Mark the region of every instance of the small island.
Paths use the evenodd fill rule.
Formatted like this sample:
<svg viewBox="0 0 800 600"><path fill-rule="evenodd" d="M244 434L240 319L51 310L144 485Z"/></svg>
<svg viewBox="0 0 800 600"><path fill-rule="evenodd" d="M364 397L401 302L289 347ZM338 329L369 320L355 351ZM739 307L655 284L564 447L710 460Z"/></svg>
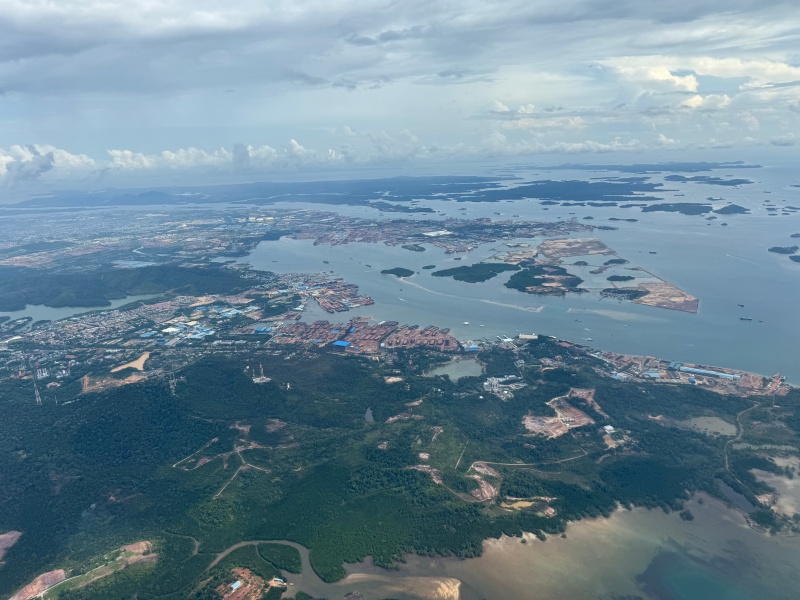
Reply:
<svg viewBox="0 0 800 600"><path fill-rule="evenodd" d="M505 283L506 287L524 292L545 295L555 295L562 296L569 292L582 292L578 287L584 280L568 272L563 267L549 264L542 265L534 264L512 275L509 281Z"/></svg>
<svg viewBox="0 0 800 600"><path fill-rule="evenodd" d="M505 271L517 271L521 267L504 263L477 263L472 265L452 268L433 272L432 275L436 277L451 277L456 280L471 283L483 282L492 278Z"/></svg>
<svg viewBox="0 0 800 600"><path fill-rule="evenodd" d="M380 274L393 275L400 278L409 277L415 273L413 270L408 269L399 267L394 267L396 268L382 270Z"/></svg>
<svg viewBox="0 0 800 600"><path fill-rule="evenodd" d="M730 204L723 207L713 211L714 213L723 215L742 214L749 214L750 211L746 208L736 204Z"/></svg>
<svg viewBox="0 0 800 600"><path fill-rule="evenodd" d="M435 269L436 267L436 265L426 265L421 268L424 270L428 270Z"/></svg>
<svg viewBox="0 0 800 600"><path fill-rule="evenodd" d="M631 281L635 279L635 277L627 275L612 275L607 278L608 281L613 282L624 282Z"/></svg>
<svg viewBox="0 0 800 600"><path fill-rule="evenodd" d="M405 244L401 246L404 249L416 252L423 252L427 250L424 247L419 244Z"/></svg>
<svg viewBox="0 0 800 600"><path fill-rule="evenodd" d="M771 247L768 251L773 253L785 255L789 255L797 253L798 250L800 250L800 247L796 246L775 246Z"/></svg>

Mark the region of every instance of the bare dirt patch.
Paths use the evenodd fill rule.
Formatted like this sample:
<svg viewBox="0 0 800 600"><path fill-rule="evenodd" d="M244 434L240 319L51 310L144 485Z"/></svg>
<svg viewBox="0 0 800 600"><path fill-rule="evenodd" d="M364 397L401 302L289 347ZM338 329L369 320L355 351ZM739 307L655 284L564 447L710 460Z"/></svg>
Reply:
<svg viewBox="0 0 800 600"><path fill-rule="evenodd" d="M39 576L12 596L9 600L29 600L38 596L48 589L66 579L66 571L59 569L45 573Z"/></svg>
<svg viewBox="0 0 800 600"><path fill-rule="evenodd" d="M10 531L0 535L0 565L3 565L3 558L8 550L13 547L22 535L22 532L16 531Z"/></svg>
<svg viewBox="0 0 800 600"><path fill-rule="evenodd" d="M241 432L245 435L249 435L250 430L252 426L248 424L243 424L237 421L229 427L236 430Z"/></svg>
<svg viewBox="0 0 800 600"><path fill-rule="evenodd" d="M139 358L135 360L130 362L116 367L111 370L111 373L115 373L123 370L128 368L132 368L138 371L144 371L144 364L149 358L151 354L150 352L144 352Z"/></svg>
<svg viewBox="0 0 800 600"><path fill-rule="evenodd" d="M478 475L470 476L477 481L479 487L471 491L470 494L478 500L480 501L493 500L498 494L498 489L494 486L490 484Z"/></svg>
<svg viewBox="0 0 800 600"><path fill-rule="evenodd" d="M442 484L443 480L440 471L427 465L417 465L408 467L409 469L416 470L429 474L434 482L438 484Z"/></svg>
<svg viewBox="0 0 800 600"><path fill-rule="evenodd" d="M598 239L594 238L570 238L568 239L557 239L547 240L538 246L538 251L550 259L559 259L564 257L590 255L595 254L613 254L614 252L604 243Z"/></svg>
<svg viewBox="0 0 800 600"><path fill-rule="evenodd" d="M667 282L662 281L658 282L647 282L639 284L640 287L648 291L648 294L635 300L633 302L650 306L693 313L698 311L699 303L699 299Z"/></svg>
<svg viewBox="0 0 800 600"><path fill-rule="evenodd" d="M87 393L101 391L132 384L138 383L148 379L148 374L142 373L135 373L123 379L105 378L92 380L87 373L82 379L82 393Z"/></svg>
<svg viewBox="0 0 800 600"><path fill-rule="evenodd" d="M269 433L273 433L285 427L288 424L278 419L268 419L266 426L266 431Z"/></svg>
<svg viewBox="0 0 800 600"><path fill-rule="evenodd" d="M568 394L568 398L579 398L594 409L597 413L607 418L610 417L609 416L596 401L594 397L595 395L595 389L593 388L589 389L571 388Z"/></svg>
<svg viewBox="0 0 800 600"><path fill-rule="evenodd" d="M264 597L265 592L273 587L272 582L266 582L260 577L252 573L249 569L236 567L231 570L231 574L234 579L234 581L220 585L216 590L219 595L225 600L258 600Z"/></svg>
<svg viewBox="0 0 800 600"><path fill-rule="evenodd" d="M556 412L556 416L545 417L528 414L522 420L524 427L533 434L544 435L549 438L556 438L566 433L571 429L594 423L594 420L585 413L569 404L566 400L566 396L551 399L547 404Z"/></svg>

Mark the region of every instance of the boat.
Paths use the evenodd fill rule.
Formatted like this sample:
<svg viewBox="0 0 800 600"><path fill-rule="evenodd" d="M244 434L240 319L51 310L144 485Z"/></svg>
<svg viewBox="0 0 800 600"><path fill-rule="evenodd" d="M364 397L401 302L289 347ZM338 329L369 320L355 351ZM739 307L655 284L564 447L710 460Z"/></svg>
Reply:
<svg viewBox="0 0 800 600"><path fill-rule="evenodd" d="M470 322L467 321L463 322L463 325L469 325L469 323Z"/></svg>
<svg viewBox="0 0 800 600"><path fill-rule="evenodd" d="M740 317L740 320L745 321L752 321L753 319L749 317Z"/></svg>

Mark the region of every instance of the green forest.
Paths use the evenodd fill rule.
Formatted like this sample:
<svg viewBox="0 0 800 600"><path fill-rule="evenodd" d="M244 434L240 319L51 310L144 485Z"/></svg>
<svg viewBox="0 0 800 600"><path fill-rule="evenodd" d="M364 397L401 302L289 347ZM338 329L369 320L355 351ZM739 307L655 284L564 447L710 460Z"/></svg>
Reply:
<svg viewBox="0 0 800 600"><path fill-rule="evenodd" d="M731 466L725 470L726 439L680 425L689 418L715 415L731 423L755 400L719 395L696 387L619 381L608 377L600 360L542 337L516 352L499 348L479 353L488 376L516 375L525 385L506 400L482 390L483 378L465 377L455 384L445 377L421 377L420 366L439 362L437 354L400 351L394 365L319 350L289 354L264 353L257 358L272 381L256 385L243 371L253 356L210 356L178 372L174 394L166 381L152 381L85 395L73 384L73 403L34 405L28 382L0 382L0 408L5 419L0 445L0 531L23 531L0 568L0 595L9 594L47 569L62 568L79 572L97 556L131 542L149 539L160 556L157 563L132 566L83 588L65 591L58 596L68 600L111 598L211 598L231 566L246 566L265 576L300 571L300 556L289 546L258 544L241 548L210 569L215 555L245 540L291 540L309 549L312 568L326 582L343 577L343 564L372 556L376 565L390 569L407 553L467 557L480 555L484 538L523 533L560 534L570 520L609 515L618 505L656 507L680 512L690 493L700 490L724 499L719 480L751 500L765 488L749 474L751 468L770 468L769 462L744 449L730 452ZM555 414L547 403L573 388L592 388L603 413L577 398L570 401L595 421L555 439L533 436L523 427L523 416ZM747 414L754 422L779 424L786 444L797 444L799 394L795 390L774 409L760 408ZM498 499L480 502L470 494L478 486L469 469L478 460L494 465ZM505 498L553 498L551 516L538 509L502 510L497 503ZM626 436L627 443L610 450L603 441L602 426L611 424ZM442 483L418 469L425 452L424 464L441 473ZM401 376L402 383L386 383L388 374ZM364 419L369 408L375 422Z"/></svg>
<svg viewBox="0 0 800 600"><path fill-rule="evenodd" d="M76 272L50 272L46 270L21 267L0 266L0 311L13 311L23 309L29 304L56 307L74 306L79 307L110 305L110 300L133 295L158 294L169 291L190 294L218 293L243 291L254 284L253 278L269 276L269 273L240 272L213 265L198 267L189 267L173 265L156 265L127 269L103 267L99 268L84 267Z"/></svg>

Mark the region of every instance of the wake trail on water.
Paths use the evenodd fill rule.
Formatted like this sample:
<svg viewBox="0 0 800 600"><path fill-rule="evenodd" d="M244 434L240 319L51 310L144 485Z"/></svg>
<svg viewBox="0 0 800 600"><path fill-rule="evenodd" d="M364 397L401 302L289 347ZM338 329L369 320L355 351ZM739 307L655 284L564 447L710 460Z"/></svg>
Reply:
<svg viewBox="0 0 800 600"><path fill-rule="evenodd" d="M527 312L540 313L544 308L544 304L537 307L528 307L519 305L503 303L489 300L478 300L481 302L498 306L519 310Z"/></svg>
<svg viewBox="0 0 800 600"><path fill-rule="evenodd" d="M403 282L408 285L411 285L418 288L433 294L447 297L458 298L463 298L463 296L459 296L436 291L425 287L419 284L406 280Z"/></svg>
<svg viewBox="0 0 800 600"><path fill-rule="evenodd" d="M758 262L754 260L725 253L724 255L727 257L733 258L741 261L744 262L757 265L759 264Z"/></svg>
<svg viewBox="0 0 800 600"><path fill-rule="evenodd" d="M528 307L514 304L510 304L484 299L474 299L479 302L480 302L527 312L540 313L544 308L544 304L537 307ZM411 285L428 292L437 295L454 298L465 299L464 296L449 294L432 290L421 285L405 279L404 284ZM399 297L397 298L403 301L409 302Z"/></svg>

